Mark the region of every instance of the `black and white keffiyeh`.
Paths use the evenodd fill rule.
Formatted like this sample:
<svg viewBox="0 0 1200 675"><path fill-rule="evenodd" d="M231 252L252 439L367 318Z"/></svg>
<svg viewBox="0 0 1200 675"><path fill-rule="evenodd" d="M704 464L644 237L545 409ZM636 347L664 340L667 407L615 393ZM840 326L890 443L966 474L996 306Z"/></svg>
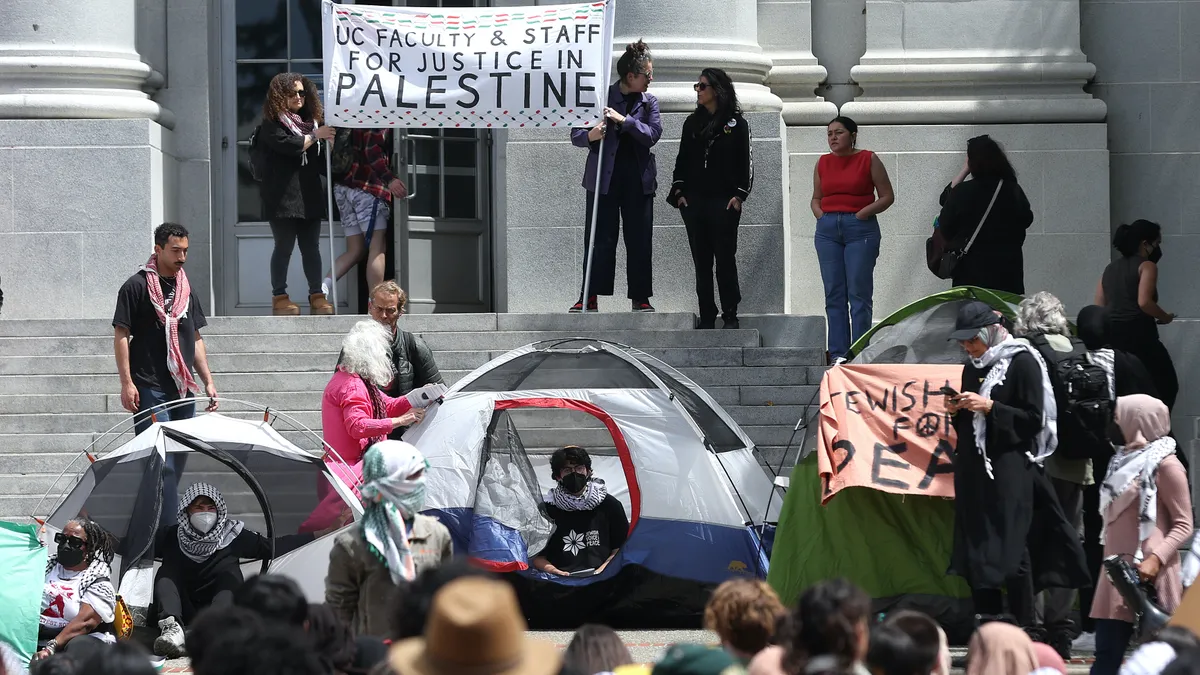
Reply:
<svg viewBox="0 0 1200 675"><path fill-rule="evenodd" d="M229 519L226 504L220 492L212 485L205 483L196 483L189 487L180 500L177 513L178 523L178 541L182 552L190 559L196 562L204 562L216 552L230 545L244 529L243 521ZM213 500L217 508L217 522L207 534L201 533L192 526L186 509L201 495Z"/></svg>
<svg viewBox="0 0 1200 675"><path fill-rule="evenodd" d="M979 359L971 359L972 364L979 369L989 368L979 391L980 396L990 399L992 390L1004 383L1012 359L1020 352L1030 353L1038 363L1043 386L1042 416L1043 426L1036 439L1036 454L1029 454L1029 459L1040 465L1053 453L1057 446L1057 407L1046 363L1038 351L1027 340L1011 338L1001 326L989 326L984 329L996 329L995 342ZM987 426L986 414L980 412L974 412L973 425L976 446L984 460L986 472L989 478L994 478L991 462L986 450Z"/></svg>
<svg viewBox="0 0 1200 675"><path fill-rule="evenodd" d="M97 557L76 577L78 593L81 596L88 592L89 590L114 603L116 599L115 591L111 583L112 570L110 564ZM49 575L59 564L57 555L51 554L47 560L46 574Z"/></svg>
<svg viewBox="0 0 1200 675"><path fill-rule="evenodd" d="M1099 512L1104 516L1115 499L1136 483L1140 492L1139 515L1139 546L1134 559L1140 562L1142 558L1141 544L1150 538L1156 526L1157 510L1157 490L1156 473L1161 462L1176 452L1176 442L1173 438L1164 436L1143 447L1130 450L1120 446L1109 465L1107 474L1100 488ZM1107 521L1105 516L1100 538L1100 544L1106 543Z"/></svg>
<svg viewBox="0 0 1200 675"><path fill-rule="evenodd" d="M607 496L607 489L603 480L594 477L590 478L584 491L581 495L573 495L564 491L560 486L553 487L547 494L544 501L566 511L584 511L596 509Z"/></svg>

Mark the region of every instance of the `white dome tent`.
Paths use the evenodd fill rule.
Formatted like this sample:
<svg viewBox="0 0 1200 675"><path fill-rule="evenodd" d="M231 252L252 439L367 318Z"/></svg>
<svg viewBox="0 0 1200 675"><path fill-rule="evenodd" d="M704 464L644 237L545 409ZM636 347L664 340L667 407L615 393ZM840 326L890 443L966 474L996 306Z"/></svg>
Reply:
<svg viewBox="0 0 1200 675"><path fill-rule="evenodd" d="M351 489L330 471L320 452L305 452L271 425L278 420L324 447L320 437L287 416L250 403L219 398L222 403L244 404L262 411L261 420L239 419L216 413L202 414L190 419L157 422L113 451L94 456L89 450L80 454L90 462L81 474L73 475L66 495L58 500L48 518L38 518L50 531L60 531L71 518L84 513L119 539L118 557L113 564L115 581L152 560L153 544L163 511L173 515L179 505L162 503L163 465L168 454L186 455L187 461L178 476L178 494L182 495L193 483L202 482L216 486L225 498L230 518L244 521L247 528L273 541L278 536L300 532L320 501L317 494L318 481L328 481L355 515L361 513L361 506ZM311 602L323 602L325 572L334 535L330 534L272 559L244 562L243 570L247 577L262 570L295 578ZM99 446L112 432L123 433L132 423L132 417L100 437L91 447ZM157 417L165 417L163 410L179 403L173 401L155 410Z"/></svg>
<svg viewBox="0 0 1200 675"><path fill-rule="evenodd" d="M776 488L757 460L753 442L712 398L677 370L638 350L602 340L574 338L529 344L493 360L458 382L404 438L418 447L429 461L426 508L438 515L454 536L455 551L494 571L513 573L514 580L544 603L559 605L547 613L561 616L563 594L589 586L609 586L603 619L612 624L636 615L638 625L696 622L710 587L735 575L765 577L768 565L759 538L763 527L776 522L782 499L771 495ZM527 561L545 545L553 526L544 513L543 494L553 485L548 465L550 453L565 445L583 445L593 458L593 472L623 504L630 522L629 540L603 574L585 578L559 578L530 569ZM539 613L522 597L532 624Z"/></svg>

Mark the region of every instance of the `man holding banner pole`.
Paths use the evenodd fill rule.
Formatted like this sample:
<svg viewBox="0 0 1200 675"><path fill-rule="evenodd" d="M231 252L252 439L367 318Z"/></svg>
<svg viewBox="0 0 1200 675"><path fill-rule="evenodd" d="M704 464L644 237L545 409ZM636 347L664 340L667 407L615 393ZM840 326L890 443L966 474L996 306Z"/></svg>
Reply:
<svg viewBox="0 0 1200 675"><path fill-rule="evenodd" d="M572 144L590 149L582 185L587 191L586 241L583 288L578 302L569 309L571 313L598 311L597 296L614 294L616 251L621 226L625 234L628 294L634 312L654 312L648 299L653 295L652 274L653 199L657 186L655 156L650 150L661 137L662 128L657 99L646 91L653 78L653 66L648 45L639 41L628 46L616 65L620 80L609 87L603 120L591 129L575 128L571 134Z"/></svg>

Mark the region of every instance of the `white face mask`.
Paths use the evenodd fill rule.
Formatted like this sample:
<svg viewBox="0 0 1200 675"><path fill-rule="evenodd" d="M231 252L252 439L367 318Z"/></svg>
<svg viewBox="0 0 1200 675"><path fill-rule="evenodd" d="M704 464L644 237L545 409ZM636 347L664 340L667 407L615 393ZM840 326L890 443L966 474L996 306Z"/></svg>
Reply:
<svg viewBox="0 0 1200 675"><path fill-rule="evenodd" d="M207 534L216 524L218 517L217 513L213 512L197 512L189 515L189 521L193 528L202 534Z"/></svg>

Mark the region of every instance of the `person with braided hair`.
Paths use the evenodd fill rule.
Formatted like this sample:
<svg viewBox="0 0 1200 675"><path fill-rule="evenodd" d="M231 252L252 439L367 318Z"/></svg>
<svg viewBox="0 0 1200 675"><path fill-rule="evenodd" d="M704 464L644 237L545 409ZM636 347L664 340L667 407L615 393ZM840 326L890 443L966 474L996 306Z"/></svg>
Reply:
<svg viewBox="0 0 1200 675"><path fill-rule="evenodd" d="M80 516L66 524L62 532L55 535L57 550L48 560L39 620L38 651L33 659L42 660L62 650L78 656L85 662L99 650L116 642L113 625L117 601L110 564L115 554L116 538L88 517Z"/></svg>

